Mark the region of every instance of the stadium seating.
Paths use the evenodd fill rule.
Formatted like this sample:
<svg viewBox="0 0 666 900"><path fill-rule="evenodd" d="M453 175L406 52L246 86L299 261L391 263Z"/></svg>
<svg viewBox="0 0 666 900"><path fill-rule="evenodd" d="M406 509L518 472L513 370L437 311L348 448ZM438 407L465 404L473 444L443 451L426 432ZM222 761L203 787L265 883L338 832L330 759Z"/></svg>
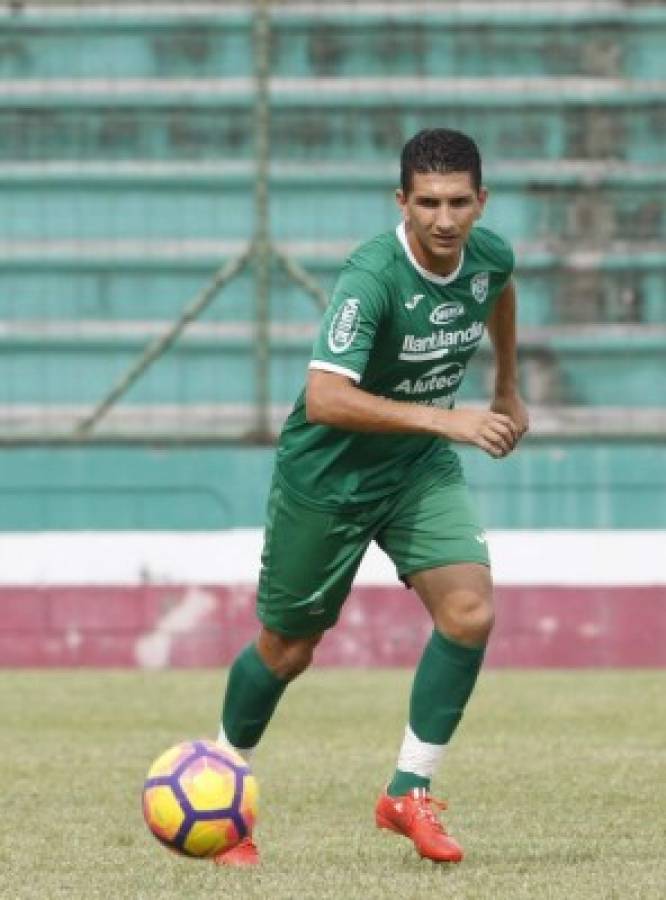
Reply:
<svg viewBox="0 0 666 900"><path fill-rule="evenodd" d="M139 320L165 321L176 316L187 298L195 294L218 264L241 251L242 243L208 240L141 242L117 240L112 245L83 241L36 241L4 246L0 282L4 320L34 319L76 321L80 319ZM666 319L666 270L658 245L634 251L626 242L594 250L558 249L556 245L518 245L521 323L526 326L593 323L663 324ZM354 244L347 240L322 246L315 242L281 242L281 246L311 272L326 290L333 284L341 260ZM273 269L272 306L281 321L315 322L319 314L312 301L277 268ZM203 319L213 321L248 320L253 286L249 270L205 312Z"/></svg>
<svg viewBox="0 0 666 900"><path fill-rule="evenodd" d="M175 172L165 166L152 169L61 166L48 169L7 165L4 172L3 199L12 214L0 223L0 240L27 240L36 235L54 241L61 239L176 238L226 240L244 236L238 225L252 222L253 172L246 167L231 166ZM553 164L488 167L486 179L492 195L486 222L501 228L512 242L538 241L581 242L596 248L615 240L656 241L666 238L666 214L660 201L666 186L666 166L645 170L623 165L605 170L597 163L568 166ZM367 234L392 227L398 215L392 193L396 180L395 167L312 166L277 169L272 179L272 226L277 240L303 240L314 234L320 240L358 242Z"/></svg>
<svg viewBox="0 0 666 900"><path fill-rule="evenodd" d="M640 78L663 77L664 15L659 3L632 3L629 10L616 3L585 0L480 3L475 0L452 4L389 2L383 4L356 2L349 7L339 3L274 3L272 69L275 75L301 77L388 75L475 76L593 75ZM94 77L239 76L251 74L251 5L219 1L215 13L210 5L191 3L187 11L175 11L173 4L127 5L95 10L95 3L86 3L88 15L55 1L47 14L26 8L26 14L3 18L4 42L0 75L13 78Z"/></svg>
<svg viewBox="0 0 666 900"><path fill-rule="evenodd" d="M661 162L662 82L656 79L637 84L623 79L577 78L494 79L489 77L458 79L378 78L344 80L324 79L320 86L314 80L276 79L273 91L272 151L276 159L309 160L349 160L351 139L355 162L393 161L404 140L420 127L438 127L444 120L475 134L488 159L594 159L623 160L643 165ZM54 79L45 93L40 85L9 81L0 102L0 122L6 135L1 158L32 160L125 160L140 157L164 161L229 157L251 158L253 141L252 86L251 79L95 79L79 92L73 79Z"/></svg>
<svg viewBox="0 0 666 900"><path fill-rule="evenodd" d="M658 409L666 395L666 226L663 158L666 12L660 5L571 2L424 5L423 12L406 3L310 4L306 12L276 3L272 15L271 229L276 242L329 289L341 260L354 243L395 223L396 156L405 139L420 127L447 124L471 132L483 148L491 200L485 222L511 238L517 249L524 387L529 401L540 406ZM20 13L0 12L0 190L4 207L0 225L0 416L6 436L67 428L102 397L151 338L162 332L220 264L241 250L254 228L252 17L237 4L214 12L193 2L184 16L167 6L76 10L40 7ZM131 430L150 420L159 434L180 420L190 430L229 419L251 430L256 368L252 272L246 271L225 290L186 337L133 388L113 419ZM272 284L271 420L276 426L300 385L319 309L311 298L274 266ZM472 369L465 396L479 401L487 390L489 360ZM557 419L565 436L572 423L564 416Z"/></svg>

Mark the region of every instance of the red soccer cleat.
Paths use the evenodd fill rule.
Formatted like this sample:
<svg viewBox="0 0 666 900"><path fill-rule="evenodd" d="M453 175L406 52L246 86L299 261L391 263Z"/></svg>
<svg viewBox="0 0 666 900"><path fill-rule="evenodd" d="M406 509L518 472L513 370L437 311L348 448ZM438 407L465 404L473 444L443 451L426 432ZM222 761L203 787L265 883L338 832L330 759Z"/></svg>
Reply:
<svg viewBox="0 0 666 900"><path fill-rule="evenodd" d="M233 847L228 850L222 852L213 858L214 863L221 866L240 867L249 867L258 865L260 860L257 846L253 841L251 837L246 837Z"/></svg>
<svg viewBox="0 0 666 900"><path fill-rule="evenodd" d="M385 792L380 796L375 809L376 827L393 831L411 839L420 856L437 862L460 862L463 858L463 850L457 842L449 836L435 813L446 808L446 803L435 799L428 794L424 788L414 788L410 793L397 797L392 797Z"/></svg>

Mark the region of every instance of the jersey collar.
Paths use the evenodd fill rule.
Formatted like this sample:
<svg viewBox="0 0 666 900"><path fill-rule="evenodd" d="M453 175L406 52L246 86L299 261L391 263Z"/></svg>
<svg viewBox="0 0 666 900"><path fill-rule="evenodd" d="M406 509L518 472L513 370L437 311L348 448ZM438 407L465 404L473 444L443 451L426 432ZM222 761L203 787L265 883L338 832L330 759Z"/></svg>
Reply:
<svg viewBox="0 0 666 900"><path fill-rule="evenodd" d="M436 274L429 271L420 265L414 256L409 244L406 234L405 223L403 220L396 228L396 234L410 262L420 275L426 279L438 285L448 285L458 277L463 266L464 258L464 245L461 247L460 260L455 270L448 275L442 276Z"/></svg>

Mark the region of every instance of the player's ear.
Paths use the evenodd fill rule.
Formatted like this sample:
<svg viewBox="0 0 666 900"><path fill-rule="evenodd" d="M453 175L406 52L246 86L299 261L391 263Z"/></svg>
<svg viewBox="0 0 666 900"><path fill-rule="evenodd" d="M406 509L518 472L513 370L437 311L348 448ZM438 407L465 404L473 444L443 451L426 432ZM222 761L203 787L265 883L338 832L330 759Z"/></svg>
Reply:
<svg viewBox="0 0 666 900"><path fill-rule="evenodd" d="M395 192L396 201L401 210L404 219L406 219L406 207L407 199L402 189L398 188Z"/></svg>
<svg viewBox="0 0 666 900"><path fill-rule="evenodd" d="M478 217L482 216L488 197L488 189L484 186L480 186L477 196L479 207Z"/></svg>

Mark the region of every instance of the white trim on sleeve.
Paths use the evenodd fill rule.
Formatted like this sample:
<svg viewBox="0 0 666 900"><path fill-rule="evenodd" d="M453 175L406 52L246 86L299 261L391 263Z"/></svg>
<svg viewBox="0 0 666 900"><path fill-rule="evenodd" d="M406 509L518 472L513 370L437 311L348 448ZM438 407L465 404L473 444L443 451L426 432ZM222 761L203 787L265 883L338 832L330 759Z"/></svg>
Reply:
<svg viewBox="0 0 666 900"><path fill-rule="evenodd" d="M336 364L318 360L311 360L309 364L309 368L314 369L327 371L347 376L357 383L361 381L361 376L355 371Z"/></svg>

